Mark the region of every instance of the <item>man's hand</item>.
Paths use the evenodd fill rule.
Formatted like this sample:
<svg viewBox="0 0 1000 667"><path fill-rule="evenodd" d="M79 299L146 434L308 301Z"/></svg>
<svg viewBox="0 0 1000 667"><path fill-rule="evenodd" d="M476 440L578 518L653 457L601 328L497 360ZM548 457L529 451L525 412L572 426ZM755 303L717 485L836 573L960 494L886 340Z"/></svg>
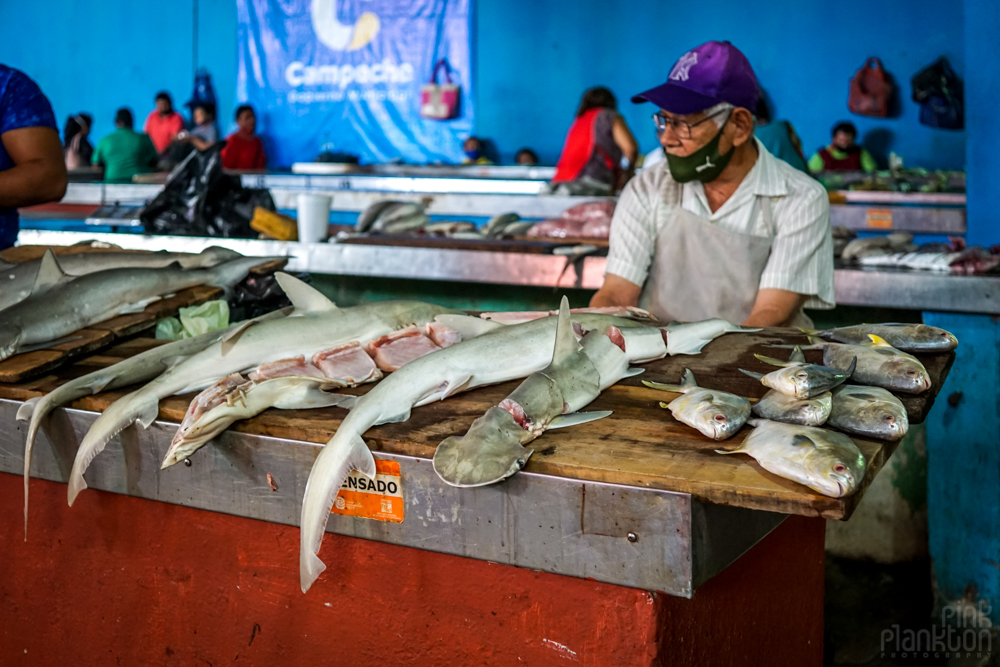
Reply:
<svg viewBox="0 0 1000 667"><path fill-rule="evenodd" d="M604 282L601 288L592 298L590 302L590 307L622 306L620 307L637 306L642 287L614 274L606 274Z"/></svg>
<svg viewBox="0 0 1000 667"><path fill-rule="evenodd" d="M805 302L808 297L790 291L771 288L759 289L753 309L743 325L750 327L773 327L786 325Z"/></svg>
<svg viewBox="0 0 1000 667"><path fill-rule="evenodd" d="M64 196L67 185L67 175L62 148L57 131L47 127L27 127L8 131L0 135L0 140L15 166L0 173L0 207L20 207L60 200Z"/></svg>

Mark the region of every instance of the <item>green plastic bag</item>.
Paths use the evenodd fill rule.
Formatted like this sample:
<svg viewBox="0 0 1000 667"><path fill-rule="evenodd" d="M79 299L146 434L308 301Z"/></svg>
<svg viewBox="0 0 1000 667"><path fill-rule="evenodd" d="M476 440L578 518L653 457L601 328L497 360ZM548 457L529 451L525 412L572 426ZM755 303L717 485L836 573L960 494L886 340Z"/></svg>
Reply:
<svg viewBox="0 0 1000 667"><path fill-rule="evenodd" d="M161 320L157 323L155 337L162 340L178 340L229 327L229 308L226 300L214 300L195 306L179 309L179 319L171 317Z"/></svg>

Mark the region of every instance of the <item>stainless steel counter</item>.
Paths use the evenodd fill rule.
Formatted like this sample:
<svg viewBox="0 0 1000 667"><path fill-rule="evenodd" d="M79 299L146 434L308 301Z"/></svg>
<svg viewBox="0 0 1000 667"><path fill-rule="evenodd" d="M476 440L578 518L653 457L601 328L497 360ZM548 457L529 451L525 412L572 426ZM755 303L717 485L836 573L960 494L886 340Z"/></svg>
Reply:
<svg viewBox="0 0 1000 667"><path fill-rule="evenodd" d="M225 246L248 255L289 257L288 270L337 275L348 275L533 286L596 289L602 284L606 260L601 257L586 257L567 266L567 257L553 255L328 243L312 244L256 240L153 236L31 230L22 230L19 236L20 244L67 245L90 240L97 240L132 249L164 250L197 252L211 245ZM841 268L835 271L836 301L843 305L876 306L932 311L979 313L1000 313L1000 276L953 276L930 272L873 270Z"/></svg>
<svg viewBox="0 0 1000 667"><path fill-rule="evenodd" d="M499 485L468 489L451 487L440 482L429 460L374 452L377 458L399 462L405 518L400 524L331 514L327 528L329 532L689 597L697 587L721 571L783 521L785 515L702 503L689 494L585 481L524 472ZM90 488L288 525L298 525L302 495L311 468L321 445L228 431L191 458L191 466L177 465L162 471L158 468L177 425L155 421L149 429L131 428L115 438L93 462L86 476ZM32 477L65 482L78 444L97 413L68 409L53 413L48 431L40 434L33 457ZM0 472L22 474L25 423L14 421L20 401L0 400Z"/></svg>

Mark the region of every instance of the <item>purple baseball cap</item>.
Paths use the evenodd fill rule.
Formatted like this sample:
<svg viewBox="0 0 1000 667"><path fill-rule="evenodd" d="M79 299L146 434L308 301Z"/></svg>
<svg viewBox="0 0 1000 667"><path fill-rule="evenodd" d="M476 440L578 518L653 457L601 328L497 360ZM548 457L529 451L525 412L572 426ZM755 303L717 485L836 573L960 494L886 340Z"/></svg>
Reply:
<svg viewBox="0 0 1000 667"><path fill-rule="evenodd" d="M758 95L758 83L747 57L729 42L709 41L684 54L673 66L666 82L631 98L633 103L651 102L668 112L681 115L701 111L720 103L725 102L754 111Z"/></svg>

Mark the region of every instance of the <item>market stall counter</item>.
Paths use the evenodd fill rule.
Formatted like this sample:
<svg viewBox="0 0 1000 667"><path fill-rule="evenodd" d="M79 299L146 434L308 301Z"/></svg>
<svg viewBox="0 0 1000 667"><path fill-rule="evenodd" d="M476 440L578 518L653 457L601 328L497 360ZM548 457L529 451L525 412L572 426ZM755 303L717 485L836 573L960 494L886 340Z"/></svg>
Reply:
<svg viewBox="0 0 1000 667"><path fill-rule="evenodd" d="M464 433L476 417L507 395L518 383L486 387L414 410L409 421L372 428L365 436L379 463L375 489L351 477L335 505L320 554L331 566L306 595L298 591L298 518L303 491L313 460L347 413L340 408L266 412L239 425L179 465L160 471L160 463L191 396L165 399L152 427L127 429L95 459L87 475L89 489L68 509L64 485L79 439L100 412L128 390L98 393L55 413L35 451L28 541L22 542L20 512L9 512L0 529L8 546L2 584L21 624L6 631L30 655L54 656L50 647L32 644L30 628L57 615L86 655L100 646L128 664L170 656L183 662L278 658L289 664L339 656L366 656L393 664L554 663L563 659L590 664L657 664L665 655L698 665L724 651L734 664L820 664L822 659L823 539L825 518L847 519L895 448L893 443L854 439L867 460L867 474L854 496L831 498L765 471L748 457L716 454L720 444L679 423L657 405L665 393L641 386L640 379L675 383L687 367L708 386L759 399L766 389L737 369L760 369L753 353L773 353L772 344L806 342L798 330L723 335L696 356L677 356L646 364L646 373L609 388L590 407L614 413L597 422L545 434L523 472L500 484L479 488L448 487L435 475L429 458L444 437ZM34 380L0 387L1 494L10 507L19 507L25 426L14 419L20 404L71 379L157 344L149 339L135 339ZM921 356L935 388L903 399L911 424L924 420L955 356L950 354Z"/></svg>

